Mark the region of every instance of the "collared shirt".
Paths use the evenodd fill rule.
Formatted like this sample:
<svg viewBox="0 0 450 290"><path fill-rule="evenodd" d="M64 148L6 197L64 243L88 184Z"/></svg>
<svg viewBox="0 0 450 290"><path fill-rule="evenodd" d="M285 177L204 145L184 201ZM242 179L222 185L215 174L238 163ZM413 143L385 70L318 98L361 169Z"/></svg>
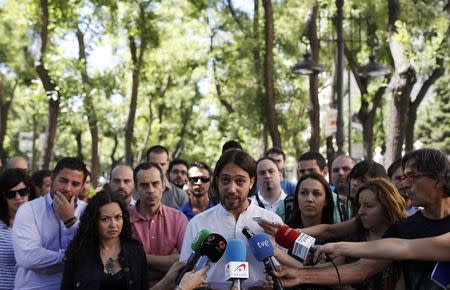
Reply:
<svg viewBox="0 0 450 290"><path fill-rule="evenodd" d="M141 215L137 210L139 202L134 206L129 208L132 233L134 238L142 242L146 254L151 255L170 255L175 248L180 253L185 232L188 222L184 214L177 210L168 207L161 204L158 210L153 217L147 218Z"/></svg>
<svg viewBox="0 0 450 290"><path fill-rule="evenodd" d="M128 207L131 207L135 205L137 200L135 199L133 198L135 197L131 197L130 204L129 202Z"/></svg>
<svg viewBox="0 0 450 290"><path fill-rule="evenodd" d="M66 248L73 237L79 225L79 219L87 204L79 199L75 210L75 217L77 217L77 222L68 229L56 214L52 206L52 197L49 193L43 197L38 198L24 204L18 209L13 226L13 241L14 251L17 263L15 281L15 289L26 290L36 289L59 290L63 271L63 260Z"/></svg>
<svg viewBox="0 0 450 290"><path fill-rule="evenodd" d="M191 201L189 201L183 205L179 210L184 213L188 220L191 220L195 215L192 209L192 206ZM211 198L210 197L208 207L204 210L206 210L213 207L214 205Z"/></svg>
<svg viewBox="0 0 450 290"><path fill-rule="evenodd" d="M7 289L14 289L15 267L16 263L14 255L12 240L12 232L11 228L6 225L1 219L0 222L0 290Z"/></svg>
<svg viewBox="0 0 450 290"><path fill-rule="evenodd" d="M247 226L255 233L263 233L263 229L252 218L257 217L261 217L270 221L281 223L282 221L280 217L274 213L260 207L255 203L250 201L248 208L240 214L238 220L220 204L217 205L197 215L189 221L184 240L182 249L179 260L186 261L192 252L191 245L193 240L202 229L207 229L212 232L222 235L226 240L235 239L242 239L246 245L247 251L247 258L246 260L249 264L249 279L244 281L242 287L262 286L265 281L264 263L257 261L248 244L248 241L242 233L243 226ZM232 283L225 280L225 266L227 262L225 254L219 261L211 264L205 282L209 284L214 289L229 289Z"/></svg>
<svg viewBox="0 0 450 290"><path fill-rule="evenodd" d="M170 182L166 180L166 188L162 196L161 203L172 208L177 209L184 205L185 203L189 201L189 199L187 193Z"/></svg>
<svg viewBox="0 0 450 290"><path fill-rule="evenodd" d="M283 189L282 189L280 194L278 198L272 203L267 202L262 195L260 191L257 192L257 195L255 195L249 198L256 204L260 206L263 205L264 208L271 211L275 213L282 218L283 222L285 219L285 210L284 201L287 196ZM258 202L258 198L261 203L261 204Z"/></svg>

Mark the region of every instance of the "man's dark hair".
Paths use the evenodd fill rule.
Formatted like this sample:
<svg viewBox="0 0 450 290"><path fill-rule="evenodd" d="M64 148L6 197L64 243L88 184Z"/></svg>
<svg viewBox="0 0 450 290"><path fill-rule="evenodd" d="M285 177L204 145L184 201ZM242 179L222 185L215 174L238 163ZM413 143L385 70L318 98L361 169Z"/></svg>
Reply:
<svg viewBox="0 0 450 290"><path fill-rule="evenodd" d="M367 174L370 178L387 178L387 174L385 168L380 164L372 160L363 160L358 163L353 167L348 176L348 180L353 179L360 178Z"/></svg>
<svg viewBox="0 0 450 290"><path fill-rule="evenodd" d="M37 170L31 177L31 179L34 186L41 187L43 184L43 182L46 177L50 177L52 176L52 172L49 170Z"/></svg>
<svg viewBox="0 0 450 290"><path fill-rule="evenodd" d="M267 157L272 154L275 154L282 155L284 161L286 158L286 156L283 150L278 147L273 147L269 149L264 153L265 158L266 157Z"/></svg>
<svg viewBox="0 0 450 290"><path fill-rule="evenodd" d="M315 160L320 170L324 170L324 169L327 165L326 159L325 159L323 155L318 152L314 152L310 151L309 152L305 152L305 153L301 155L298 161Z"/></svg>
<svg viewBox="0 0 450 290"><path fill-rule="evenodd" d="M143 170L147 170L152 168L156 168L159 171L160 175L162 181L164 181L164 174L162 169L158 164L150 162L145 162L140 164L134 169L133 174L134 184L135 182L136 187L138 186L137 175L139 171Z"/></svg>
<svg viewBox="0 0 450 290"><path fill-rule="evenodd" d="M148 161L149 159L150 153L160 154L162 153L166 153L169 158L169 152L167 148L161 145L154 145L147 150L146 155Z"/></svg>
<svg viewBox="0 0 450 290"><path fill-rule="evenodd" d="M269 160L274 164L277 169L278 172L278 168L276 160L270 157L266 156L264 157L263 157L256 161L256 168L260 162L264 160Z"/></svg>
<svg viewBox="0 0 450 290"><path fill-rule="evenodd" d="M447 196L450 196L450 162L449 158L445 153L441 151L436 149L427 148L423 148L408 153L403 157L402 162L402 169L404 170L407 164L410 163L415 166L416 169L427 176L435 179L442 182L444 194Z"/></svg>
<svg viewBox="0 0 450 290"><path fill-rule="evenodd" d="M228 164L234 164L238 166L243 170L248 173L250 178L256 178L256 163L254 159L247 153L241 150L229 150L224 153L217 162L214 170L212 183L211 186L213 194L213 201L220 199L217 181L222 170ZM256 186L256 182L254 182L253 186L250 190L248 196L251 196L255 190Z"/></svg>
<svg viewBox="0 0 450 290"><path fill-rule="evenodd" d="M188 163L185 160L181 159L175 159L169 163L168 172L170 172L172 168L176 165L182 164L183 165L188 169L189 167Z"/></svg>
<svg viewBox="0 0 450 290"><path fill-rule="evenodd" d="M388 176L391 180L394 173L397 169L402 167L402 158L398 158L400 159L395 160L389 167L387 171Z"/></svg>
<svg viewBox="0 0 450 290"><path fill-rule="evenodd" d="M195 167L207 170L209 174L209 176L212 176L212 171L211 169L206 163L202 162L194 162L189 165L188 170L193 167Z"/></svg>
<svg viewBox="0 0 450 290"><path fill-rule="evenodd" d="M243 150L242 146L241 145L238 141L233 140L229 140L224 143L222 147L222 154L227 151L230 150L236 149L237 150Z"/></svg>
<svg viewBox="0 0 450 290"><path fill-rule="evenodd" d="M59 172L66 168L72 170L79 171L83 173L83 183L85 182L86 178L89 174L89 173L84 162L80 159L75 157L65 157L58 161L55 167L52 172L53 176L58 176Z"/></svg>

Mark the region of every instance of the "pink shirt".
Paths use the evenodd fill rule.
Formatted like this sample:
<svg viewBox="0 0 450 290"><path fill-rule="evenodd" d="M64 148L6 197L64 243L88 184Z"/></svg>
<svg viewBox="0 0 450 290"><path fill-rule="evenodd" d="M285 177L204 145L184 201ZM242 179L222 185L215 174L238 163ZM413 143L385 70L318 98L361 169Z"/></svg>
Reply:
<svg viewBox="0 0 450 290"><path fill-rule="evenodd" d="M131 226L133 238L134 238L142 242L146 254L153 255L169 255L176 248L179 254L181 251L184 235L187 227L188 221L185 215L181 212L175 209L165 206L161 203L160 207L156 213L152 218L146 218L139 214L135 205L129 208Z"/></svg>

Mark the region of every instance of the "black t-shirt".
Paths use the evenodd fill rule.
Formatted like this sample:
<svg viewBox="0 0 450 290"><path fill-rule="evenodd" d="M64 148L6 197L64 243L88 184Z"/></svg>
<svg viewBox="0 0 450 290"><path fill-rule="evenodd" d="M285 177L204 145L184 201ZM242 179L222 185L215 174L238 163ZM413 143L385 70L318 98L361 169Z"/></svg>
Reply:
<svg viewBox="0 0 450 290"><path fill-rule="evenodd" d="M442 219L435 220L424 217L420 210L413 215L392 225L383 236L383 238L393 238L412 239L432 237L444 234L450 231L450 215ZM401 261L400 263L404 276L406 288L408 290L435 290L442 289L430 279L433 269L436 263L434 262L411 260L409 261Z"/></svg>

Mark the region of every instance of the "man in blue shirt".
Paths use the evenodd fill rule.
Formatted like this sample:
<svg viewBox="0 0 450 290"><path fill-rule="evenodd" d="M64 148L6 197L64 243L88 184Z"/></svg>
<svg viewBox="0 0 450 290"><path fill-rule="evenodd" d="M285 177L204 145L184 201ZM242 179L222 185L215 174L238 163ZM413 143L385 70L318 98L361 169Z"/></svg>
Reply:
<svg viewBox="0 0 450 290"><path fill-rule="evenodd" d="M275 160L277 164L278 169L281 174L281 182L280 180L281 187L286 194L290 195L294 195L295 191L296 185L292 183L285 179L284 180L285 168L285 161L286 157L285 153L279 148L277 147L272 147L265 152L264 157L269 157Z"/></svg>
<svg viewBox="0 0 450 290"><path fill-rule="evenodd" d="M17 266L15 281L15 289L26 290L40 289L53 290L59 290L64 266L63 261L66 249L78 228L80 217L87 204L77 198L81 191L88 174L85 164L79 159L72 157L65 157L58 162L52 173L52 184L49 192L45 196L26 203L20 207L16 215L13 230L13 243Z"/></svg>

